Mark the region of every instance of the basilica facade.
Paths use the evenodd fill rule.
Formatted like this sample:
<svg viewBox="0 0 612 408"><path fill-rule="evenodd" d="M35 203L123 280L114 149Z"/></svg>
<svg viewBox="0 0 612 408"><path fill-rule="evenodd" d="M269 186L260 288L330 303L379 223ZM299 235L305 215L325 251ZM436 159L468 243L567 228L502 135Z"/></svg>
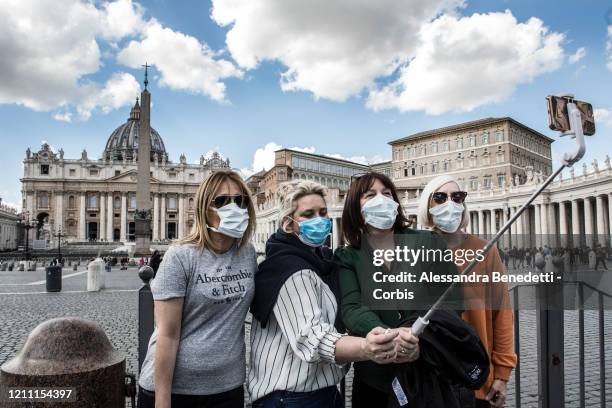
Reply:
<svg viewBox="0 0 612 408"><path fill-rule="evenodd" d="M129 242L135 240L135 229L134 214L136 209L137 167L140 107L137 100L127 121L115 129L108 138L100 158L91 158L87 151L83 150L80 158L65 158L63 149L54 151L45 143L36 152L28 148L23 163L24 172L22 181L22 217L33 226L29 239L49 245L62 236L62 241L75 242ZM161 243L186 236L195 220L194 201L198 186L211 172L230 168L229 159L223 160L217 152L210 157L201 156L198 164L188 163L185 155L181 155L178 162L171 161L161 135L151 127L150 139L151 147L151 178L152 242Z"/></svg>

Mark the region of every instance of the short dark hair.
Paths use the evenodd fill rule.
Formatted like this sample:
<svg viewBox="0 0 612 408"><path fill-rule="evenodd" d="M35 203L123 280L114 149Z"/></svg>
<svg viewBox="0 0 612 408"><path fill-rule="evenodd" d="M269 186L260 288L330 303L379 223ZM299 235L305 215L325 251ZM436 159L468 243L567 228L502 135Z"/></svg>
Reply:
<svg viewBox="0 0 612 408"><path fill-rule="evenodd" d="M344 237L348 244L353 247L359 249L361 246L361 236L365 231L365 223L361 211L361 206L360 202L362 195L369 190L376 180L379 180L386 188L390 189L393 199L399 204L397 217L393 226L394 233L397 233L404 229L408 222L404 215L398 196L396 187L389 177L383 174L375 172L370 172L353 179L353 180L346 195L342 217L342 228Z"/></svg>

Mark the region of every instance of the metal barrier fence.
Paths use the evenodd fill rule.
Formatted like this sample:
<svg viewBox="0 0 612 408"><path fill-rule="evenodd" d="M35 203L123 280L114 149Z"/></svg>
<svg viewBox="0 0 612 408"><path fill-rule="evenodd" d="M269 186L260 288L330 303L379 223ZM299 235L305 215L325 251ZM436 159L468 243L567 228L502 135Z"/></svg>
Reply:
<svg viewBox="0 0 612 408"><path fill-rule="evenodd" d="M579 383L579 408L586 408L585 365L585 318L584 314L585 304L585 288L597 296L599 365L599 407L606 408L606 394L604 302L612 299L611 295L600 290L585 282L579 281L566 281L555 284L537 285L516 285L510 289L510 297L513 303L514 313L514 344L518 359L514 374L514 389L515 407L522 408L521 372L522 364L520 351L521 347L521 334L520 327L521 311L519 307L521 300L520 292L528 287L536 291L536 309L538 384L538 408L557 408L565 406L564 348L564 313L563 297L564 289L569 285L576 285L578 293L577 303L578 311L578 343ZM139 274L144 284L139 291L138 311L139 315L138 338L138 366L140 371L147 349L149 340L154 328L153 303L149 282L153 277L153 270L148 267L142 267ZM553 267L556 273L562 273L563 263L549 258L548 267ZM344 397L345 385L344 379L340 385Z"/></svg>

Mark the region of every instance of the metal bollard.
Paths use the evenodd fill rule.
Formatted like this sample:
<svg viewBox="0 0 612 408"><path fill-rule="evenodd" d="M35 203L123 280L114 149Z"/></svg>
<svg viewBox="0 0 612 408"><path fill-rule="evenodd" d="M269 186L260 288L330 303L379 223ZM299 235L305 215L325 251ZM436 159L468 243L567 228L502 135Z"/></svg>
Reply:
<svg viewBox="0 0 612 408"><path fill-rule="evenodd" d="M154 276L154 270L149 266L142 266L139 271L139 276L143 282L143 285L139 291L138 306L138 319L139 323L138 330L138 350L139 372L141 368L148 349L148 343L154 329L154 307L152 294L150 288L150 281Z"/></svg>
<svg viewBox="0 0 612 408"><path fill-rule="evenodd" d="M36 327L30 334L24 346L16 356L0 367L0 386L16 388L35 387L65 388L71 390L69 399L61 401L45 401L44 406L51 408L68 406L114 408L125 407L125 397L131 397L133 408L135 397L135 385L134 376L125 372L126 363L124 353L114 350L106 334L96 323L75 317L65 317L48 320ZM12 402L1 400L0 408L7 408L15 406Z"/></svg>

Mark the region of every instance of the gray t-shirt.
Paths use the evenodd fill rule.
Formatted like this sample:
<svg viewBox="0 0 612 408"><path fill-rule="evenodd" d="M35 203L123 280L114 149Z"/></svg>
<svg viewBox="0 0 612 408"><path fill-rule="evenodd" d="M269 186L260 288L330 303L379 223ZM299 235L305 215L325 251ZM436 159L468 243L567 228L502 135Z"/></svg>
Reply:
<svg viewBox="0 0 612 408"><path fill-rule="evenodd" d="M172 394L209 395L224 392L244 384L246 370L245 363L244 321L254 294L254 275L257 267L255 250L250 243L240 250L235 246L224 254L217 254L208 250L201 251L192 245L181 245L171 246L166 253L151 286L154 300L163 300L180 297L184 297L181 332L173 379ZM154 371L157 328L151 337L138 384L148 391L154 391Z"/></svg>

